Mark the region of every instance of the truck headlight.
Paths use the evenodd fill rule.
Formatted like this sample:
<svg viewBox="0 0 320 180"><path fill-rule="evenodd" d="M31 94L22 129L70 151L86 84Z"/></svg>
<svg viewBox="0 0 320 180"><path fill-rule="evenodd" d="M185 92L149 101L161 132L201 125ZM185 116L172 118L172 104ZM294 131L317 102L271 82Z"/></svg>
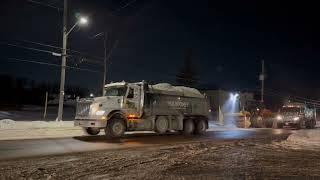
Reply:
<svg viewBox="0 0 320 180"><path fill-rule="evenodd" d="M104 115L105 111L103 110L97 110L99 111L95 111L97 112L95 113L97 116L101 116Z"/></svg>
<svg viewBox="0 0 320 180"><path fill-rule="evenodd" d="M280 115L278 115L277 114L276 119L280 121L281 120L284 118Z"/></svg>
<svg viewBox="0 0 320 180"><path fill-rule="evenodd" d="M297 121L301 118L297 117L294 117L293 120L295 121Z"/></svg>

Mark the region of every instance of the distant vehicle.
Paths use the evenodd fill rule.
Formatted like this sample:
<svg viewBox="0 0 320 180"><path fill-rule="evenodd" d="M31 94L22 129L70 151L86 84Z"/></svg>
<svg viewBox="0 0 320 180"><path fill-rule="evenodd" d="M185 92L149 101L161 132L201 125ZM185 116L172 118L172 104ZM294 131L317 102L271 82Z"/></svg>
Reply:
<svg viewBox="0 0 320 180"><path fill-rule="evenodd" d="M151 85L143 81L144 82L130 83L122 82L106 84L104 96L87 99L80 99L77 103L75 122L75 126L83 127L88 134L95 135L99 133L103 128L107 137L121 137L125 131L155 131L162 134L172 130L181 132L186 135L195 134L204 134L208 126L208 120L209 108L205 96L195 89L181 86L172 86L166 83Z"/></svg>
<svg viewBox="0 0 320 180"><path fill-rule="evenodd" d="M280 128L285 127L293 127L299 129L304 127L307 128L315 128L316 122L316 113L314 109L310 108L305 104L301 103L288 103L282 107L279 113L276 117L277 122L277 126Z"/></svg>

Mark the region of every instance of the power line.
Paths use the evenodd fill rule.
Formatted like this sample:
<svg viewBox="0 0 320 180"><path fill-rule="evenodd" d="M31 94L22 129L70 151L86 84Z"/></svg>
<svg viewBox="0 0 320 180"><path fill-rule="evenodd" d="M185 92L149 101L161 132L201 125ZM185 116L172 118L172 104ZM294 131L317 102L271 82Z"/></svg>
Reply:
<svg viewBox="0 0 320 180"><path fill-rule="evenodd" d="M52 51L44 50L35 48L27 47L19 45L8 43L0 42L0 44L11 46L20 48L29 50L41 52L48 53L52 54L54 52Z"/></svg>
<svg viewBox="0 0 320 180"><path fill-rule="evenodd" d="M28 47L20 45L13 44L9 43L0 42L0 44L6 45L9 46L16 47L29 50L34 51L46 53L48 53L52 55L54 53L55 53L57 52L45 50L41 49ZM81 58L85 60L81 62L85 62L84 61L89 63L100 64L100 65L104 63L103 62L95 60L88 58L83 58L83 56L76 55L72 54L70 54L67 56Z"/></svg>
<svg viewBox="0 0 320 180"><path fill-rule="evenodd" d="M25 42L35 44L42 46L53 48L58 49L60 49L61 51L62 47L51 45L38 42L27 40L22 40L20 41ZM101 57L93 56L87 53L78 51L76 50L67 49L67 51L68 51L80 54L80 55L84 55L95 59L103 60L103 57Z"/></svg>
<svg viewBox="0 0 320 180"><path fill-rule="evenodd" d="M320 101L319 100L311 99L299 96L287 94L289 95L286 95L292 98L301 99L306 101L317 102L315 103L320 103ZM278 94L279 91L271 89L267 89L270 91L277 92Z"/></svg>
<svg viewBox="0 0 320 180"><path fill-rule="evenodd" d="M37 1L33 0L27 0L28 2L32 2L31 3L40 5L52 8L57 9L59 11L61 11L63 8L58 7L51 4Z"/></svg>
<svg viewBox="0 0 320 180"><path fill-rule="evenodd" d="M135 2L137 1L135 0L131 0L133 1L130 1L124 5L115 10L111 12L112 14L121 10L122 9L123 9Z"/></svg>
<svg viewBox="0 0 320 180"><path fill-rule="evenodd" d="M60 67L62 66L57 64L44 62L39 61L29 60L17 58L6 58L8 59L16 61L25 62L37 64L44 65L59 67ZM78 70L91 72L98 73L103 73L100 71L98 71L90 69L84 68L80 68L72 66L66 66L66 68L68 68Z"/></svg>

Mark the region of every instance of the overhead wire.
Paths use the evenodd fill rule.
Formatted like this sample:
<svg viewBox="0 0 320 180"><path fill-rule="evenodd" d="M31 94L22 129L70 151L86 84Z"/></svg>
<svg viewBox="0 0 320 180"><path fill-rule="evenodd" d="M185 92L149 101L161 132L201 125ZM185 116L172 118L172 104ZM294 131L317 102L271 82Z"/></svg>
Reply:
<svg viewBox="0 0 320 180"><path fill-rule="evenodd" d="M37 61L24 59L18 58L12 58L9 57L5 59L16 61L25 62L37 64L46 65L50 66L61 67L61 65L52 63L49 63L41 61ZM66 68L68 68L78 70L91 72L98 73L102 73L101 71L91 70L93 69L82 68L71 66L66 66Z"/></svg>
<svg viewBox="0 0 320 180"><path fill-rule="evenodd" d="M0 40L0 44L9 46L16 47L28 50L36 51L39 52L48 53L52 55L57 52L46 50L36 48L28 47L20 45L10 43L2 42ZM89 57L87 58L83 56L74 54L68 54L67 56L80 58L84 59L85 62L99 64L100 64L100 65L104 63L101 61L96 60L92 59ZM59 54L58 52L57 54Z"/></svg>

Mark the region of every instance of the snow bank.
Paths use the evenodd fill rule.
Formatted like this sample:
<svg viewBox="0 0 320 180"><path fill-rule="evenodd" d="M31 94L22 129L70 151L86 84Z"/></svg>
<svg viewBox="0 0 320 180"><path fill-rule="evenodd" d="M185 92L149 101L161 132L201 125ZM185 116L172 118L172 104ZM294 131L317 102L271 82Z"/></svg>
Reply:
<svg viewBox="0 0 320 180"><path fill-rule="evenodd" d="M293 143L296 144L304 145L309 146L316 146L320 147L320 129L304 129L295 132L288 137L287 142Z"/></svg>
<svg viewBox="0 0 320 180"><path fill-rule="evenodd" d="M0 129L10 129L15 126L15 121L10 119L2 119L4 120L0 120Z"/></svg>
<svg viewBox="0 0 320 180"><path fill-rule="evenodd" d="M74 125L73 121L64 121L60 122L52 121L16 121L9 119L4 119L0 120L0 130L7 129L24 129L43 128L52 128L69 127L74 127Z"/></svg>
<svg viewBox="0 0 320 180"><path fill-rule="evenodd" d="M151 85L150 88L154 90L163 91L173 92L177 92L181 93L186 96L197 97L203 97L203 96L197 89L188 87L180 86L173 86L167 83L158 83L160 84Z"/></svg>
<svg viewBox="0 0 320 180"><path fill-rule="evenodd" d="M16 121L9 119L0 120L0 140L5 140L28 139L51 138L63 137L67 137L80 136L84 135L82 128L78 127L74 127L74 122L72 121L54 122L56 121Z"/></svg>

